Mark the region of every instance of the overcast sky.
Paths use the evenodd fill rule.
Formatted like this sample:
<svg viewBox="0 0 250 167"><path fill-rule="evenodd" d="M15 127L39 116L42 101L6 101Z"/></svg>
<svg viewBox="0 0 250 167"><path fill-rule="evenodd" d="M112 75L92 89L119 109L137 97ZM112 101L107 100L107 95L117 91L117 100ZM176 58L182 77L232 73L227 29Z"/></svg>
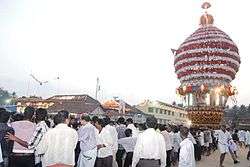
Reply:
<svg viewBox="0 0 250 167"><path fill-rule="evenodd" d="M174 58L169 48L176 48L192 33L199 27L199 18L203 12L201 8L202 0L71 0L0 0L0 86L11 91L16 91L19 96L36 94L45 97L55 94L88 94L94 97L95 91L96 77L100 78L101 89L99 99L104 100L117 96L133 104L140 102L145 99L156 99L171 103L176 100L175 90L180 84L176 77L173 64ZM233 85L237 87L239 92L237 98L239 104L250 104L250 79L249 74L250 58L249 49L250 25L248 20L250 0L213 0L210 11L214 16L216 26L227 33L239 47L242 63ZM41 86L31 78L30 73L42 81L48 81L48 83ZM55 79L59 76L60 80Z"/></svg>

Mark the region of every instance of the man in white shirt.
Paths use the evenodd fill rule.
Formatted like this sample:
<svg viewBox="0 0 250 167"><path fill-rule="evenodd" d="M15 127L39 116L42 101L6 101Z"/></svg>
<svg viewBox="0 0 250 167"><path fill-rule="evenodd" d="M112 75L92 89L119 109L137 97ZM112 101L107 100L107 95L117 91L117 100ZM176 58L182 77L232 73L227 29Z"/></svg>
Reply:
<svg viewBox="0 0 250 167"><path fill-rule="evenodd" d="M166 165L166 150L165 141L163 135L157 132L154 128L156 128L157 124L157 119L154 117L148 117L146 121L146 126L147 124L148 129L143 132L138 136L134 151L132 166L133 167L165 167Z"/></svg>
<svg viewBox="0 0 250 167"><path fill-rule="evenodd" d="M77 144L78 140L78 136L76 131L68 126L69 120L69 113L66 111L61 111L54 117L54 121L56 125L55 128L49 130L44 136L39 144L37 148L37 152L40 154L44 154L42 161L43 166L50 167L58 166L63 167L73 167L75 164L75 148Z"/></svg>
<svg viewBox="0 0 250 167"><path fill-rule="evenodd" d="M10 141L11 140L12 140L16 142L22 146L29 149L30 150L36 150L36 148L39 143L43 137L44 135L48 130L49 129L46 123L45 122L46 119L48 114L47 115L47 110L42 108L37 108L34 114L36 123L37 123L36 126L35 130L30 140L29 141L25 141L16 136L12 135L11 134L7 135ZM35 152L35 166L42 166L41 162L41 158L43 158Z"/></svg>
<svg viewBox="0 0 250 167"><path fill-rule="evenodd" d="M203 155L204 151L204 135L203 131L199 130L198 131L198 139L201 146L201 152Z"/></svg>
<svg viewBox="0 0 250 167"><path fill-rule="evenodd" d="M180 129L176 126L173 126L173 133L174 131L173 138L173 150L172 163L175 167L176 166L178 159L180 144L182 140L178 131Z"/></svg>
<svg viewBox="0 0 250 167"><path fill-rule="evenodd" d="M225 158L226 153L230 152L229 151L229 147L228 142L231 138L230 133L226 131L226 125L222 125L221 128L220 132L219 130L218 133L218 147L221 154L220 157L220 167L223 167L223 163ZM237 163L239 163L239 160L238 162L235 158L234 161L235 165Z"/></svg>
<svg viewBox="0 0 250 167"><path fill-rule="evenodd" d="M170 167L171 165L171 160L170 160L172 148L173 146L171 142L171 135L168 133L167 128L165 125L161 125L163 126L160 126L160 130L162 135L163 135L165 141L166 151L167 158L166 161L166 167Z"/></svg>
<svg viewBox="0 0 250 167"><path fill-rule="evenodd" d="M96 129L90 122L91 120L89 116L87 115L83 115L81 118L81 125L82 125L78 131L78 136L79 138L81 151L78 160L77 167L94 167L97 154L97 144Z"/></svg>
<svg viewBox="0 0 250 167"><path fill-rule="evenodd" d="M112 143L113 141L112 145L113 155L113 167L116 167L117 166L116 157L115 159L118 148L118 135L117 131L115 127L110 125L111 123L111 121L109 117L106 117L103 119L105 123L105 125L104 129L109 131L110 134L112 138Z"/></svg>
<svg viewBox="0 0 250 167"><path fill-rule="evenodd" d="M105 121L102 119L98 119L97 123L95 124L97 129L99 130L99 134L97 140L97 147L98 151L97 156L95 167L112 167L113 161L113 140L109 130L105 129Z"/></svg>
<svg viewBox="0 0 250 167"><path fill-rule="evenodd" d="M195 163L194 148L193 142L188 138L189 130L187 127L181 127L180 130L180 135L183 141L180 144L180 148L179 163L179 167L195 167Z"/></svg>
<svg viewBox="0 0 250 167"><path fill-rule="evenodd" d="M133 123L133 119L132 118L128 118L126 121L127 127L127 129L131 129L132 131L132 137L138 137L139 131L134 125Z"/></svg>
<svg viewBox="0 0 250 167"><path fill-rule="evenodd" d="M131 164L132 166L132 160L133 156L134 148L136 144L137 139L136 137L132 137L132 130L130 129L126 129L125 132L126 137L124 138L119 139L118 142L118 143L122 145L126 152L126 156L124 164L124 167L130 167Z"/></svg>
<svg viewBox="0 0 250 167"><path fill-rule="evenodd" d="M239 142L241 147L245 146L245 139L246 135L244 130L240 130L238 133L239 138Z"/></svg>

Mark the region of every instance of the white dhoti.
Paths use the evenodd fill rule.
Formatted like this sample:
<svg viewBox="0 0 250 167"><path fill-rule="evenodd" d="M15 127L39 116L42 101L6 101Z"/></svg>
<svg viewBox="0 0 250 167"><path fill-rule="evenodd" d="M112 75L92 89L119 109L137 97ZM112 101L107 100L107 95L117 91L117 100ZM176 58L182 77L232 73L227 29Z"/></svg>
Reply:
<svg viewBox="0 0 250 167"><path fill-rule="evenodd" d="M97 148L95 148L91 150L85 152L81 151L78 159L77 167L94 167L97 155Z"/></svg>
<svg viewBox="0 0 250 167"><path fill-rule="evenodd" d="M218 143L218 148L221 154L223 154L229 152L228 145L226 145Z"/></svg>

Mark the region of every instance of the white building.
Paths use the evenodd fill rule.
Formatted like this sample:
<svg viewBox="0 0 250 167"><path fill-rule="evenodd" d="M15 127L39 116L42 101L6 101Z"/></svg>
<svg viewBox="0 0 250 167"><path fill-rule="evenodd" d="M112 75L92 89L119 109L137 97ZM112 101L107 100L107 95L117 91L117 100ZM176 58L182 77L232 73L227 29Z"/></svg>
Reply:
<svg viewBox="0 0 250 167"><path fill-rule="evenodd" d="M144 102L137 105L136 108L137 108L147 114L155 116L160 124L174 123L175 124L188 124L189 121L188 120L187 113L184 108L175 105L171 105L163 102L158 101L154 101L146 100Z"/></svg>

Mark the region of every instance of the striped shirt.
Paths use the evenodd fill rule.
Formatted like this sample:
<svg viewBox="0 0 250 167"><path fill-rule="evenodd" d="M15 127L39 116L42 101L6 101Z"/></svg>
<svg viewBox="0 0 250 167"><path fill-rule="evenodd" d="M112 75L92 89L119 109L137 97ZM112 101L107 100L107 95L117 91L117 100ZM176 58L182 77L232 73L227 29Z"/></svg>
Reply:
<svg viewBox="0 0 250 167"><path fill-rule="evenodd" d="M49 129L46 123L44 122L46 121L43 121L39 122L36 126L36 128L31 138L28 143L28 148L31 149L35 149L35 148L39 143L41 140L43 136L48 130Z"/></svg>

